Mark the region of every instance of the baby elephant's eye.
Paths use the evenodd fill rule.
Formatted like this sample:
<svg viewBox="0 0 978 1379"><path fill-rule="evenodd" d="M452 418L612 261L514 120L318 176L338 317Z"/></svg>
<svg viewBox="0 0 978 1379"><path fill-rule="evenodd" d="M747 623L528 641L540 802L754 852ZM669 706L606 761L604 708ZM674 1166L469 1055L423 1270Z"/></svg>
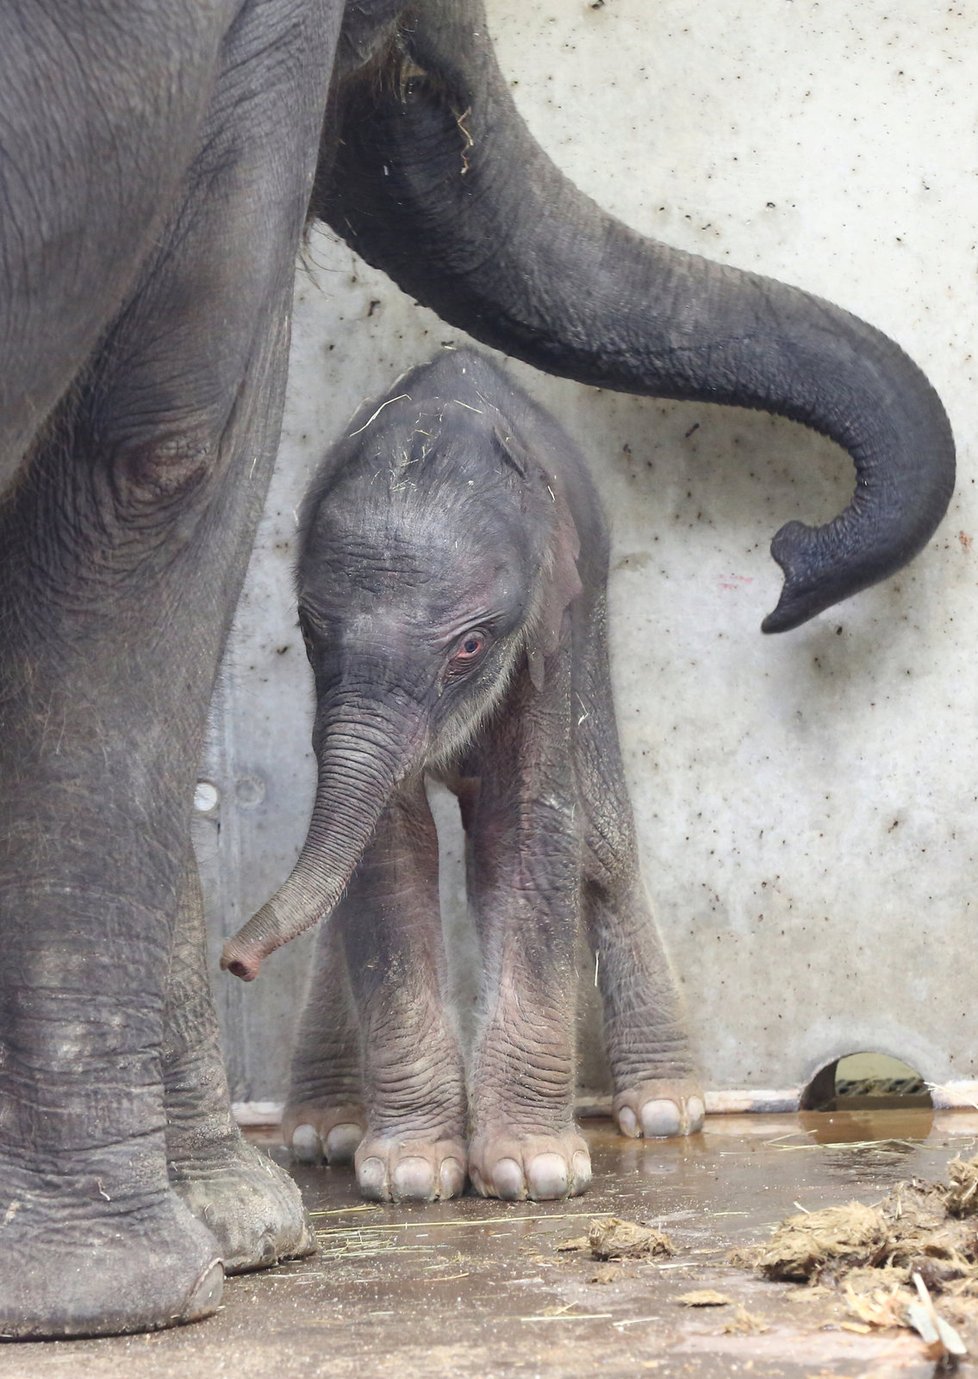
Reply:
<svg viewBox="0 0 978 1379"><path fill-rule="evenodd" d="M474 629L463 635L456 644L447 665L447 673L449 678L460 676L473 668L482 657L488 645L488 634L481 629Z"/></svg>

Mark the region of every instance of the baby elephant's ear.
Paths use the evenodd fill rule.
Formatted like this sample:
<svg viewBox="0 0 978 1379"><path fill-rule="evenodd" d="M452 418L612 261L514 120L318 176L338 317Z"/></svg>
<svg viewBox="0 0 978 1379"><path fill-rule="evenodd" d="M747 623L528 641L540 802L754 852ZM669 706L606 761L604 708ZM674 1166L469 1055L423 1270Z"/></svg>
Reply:
<svg viewBox="0 0 978 1379"><path fill-rule="evenodd" d="M545 658L554 653L559 646L565 609L583 591L576 564L581 542L564 492L556 475L546 471L515 430L497 423L493 429L494 438L504 462L518 474L526 489L534 492L528 508L535 512L541 503L553 518L550 540L541 572L535 617L527 629L526 653L530 677L536 690L542 690L545 680Z"/></svg>
<svg viewBox="0 0 978 1379"><path fill-rule="evenodd" d="M545 658L556 651L560 642L565 611L574 599L579 596L583 587L577 570L577 560L580 550L580 540L567 499L555 476L550 476L543 500L554 503L555 519L550 549L541 576L542 585L540 603L535 620L527 631L527 659L531 680L537 691L542 690L545 679Z"/></svg>

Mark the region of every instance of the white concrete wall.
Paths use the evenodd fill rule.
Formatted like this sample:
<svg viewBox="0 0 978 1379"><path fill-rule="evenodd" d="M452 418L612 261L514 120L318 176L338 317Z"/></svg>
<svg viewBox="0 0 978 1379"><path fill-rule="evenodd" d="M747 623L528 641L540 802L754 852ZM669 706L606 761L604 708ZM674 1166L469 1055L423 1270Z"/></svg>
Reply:
<svg viewBox="0 0 978 1379"><path fill-rule="evenodd" d="M776 600L779 579L767 543L784 520L823 521L846 501L852 473L831 445L787 422L733 410L608 395L512 366L514 375L557 413L592 457L615 532L612 640L620 721L649 885L687 991L695 1042L710 1089L793 1089L836 1055L870 1047L901 1056L938 1084L978 1078L972 898L978 818L975 643L978 630L975 389L978 144L975 137L978 10L961 2L926 7L917 0L710 0L607 0L596 8L582 0L489 0L490 23L519 105L543 145L585 190L636 228L668 242L802 285L864 316L899 340L927 371L950 412L959 447L959 490L939 536L906 573L778 639L762 638L757 625ZM456 335L325 234L314 235L297 293L292 377L280 465L240 618L207 773L222 792L203 844L215 931L230 931L282 880L302 839L312 788L306 669L289 590L295 505L310 470L357 404ZM237 1097L280 1099L289 1033L308 944L277 954L251 989L217 978Z"/></svg>

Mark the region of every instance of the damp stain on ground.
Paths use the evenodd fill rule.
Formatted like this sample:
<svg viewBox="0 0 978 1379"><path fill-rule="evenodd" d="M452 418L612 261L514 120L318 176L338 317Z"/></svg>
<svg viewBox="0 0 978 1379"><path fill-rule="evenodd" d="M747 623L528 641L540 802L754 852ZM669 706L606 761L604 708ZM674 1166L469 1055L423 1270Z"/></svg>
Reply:
<svg viewBox="0 0 978 1379"><path fill-rule="evenodd" d="M0 1348L0 1379L79 1375L86 1379L206 1379L226 1375L241 1379L426 1379L462 1375L488 1379L585 1379L650 1374L669 1379L725 1379L732 1375L817 1379L934 1375L936 1364L921 1335L901 1324L880 1325L854 1315L847 1290L820 1282L772 1281L744 1253L766 1245L780 1221L857 1201L874 1211L905 1182L947 1182L948 1161L971 1158L978 1143L978 1115L920 1110L708 1118L705 1132L684 1142L623 1141L604 1120L585 1122L595 1176L587 1196L569 1202L502 1204L471 1197L427 1207L383 1207L359 1202L350 1171L304 1168L296 1172L318 1233L317 1257L227 1281L223 1308L213 1319L166 1333L98 1341L11 1345ZM962 1343L978 1355L978 1327L965 1318L959 1329ZM285 1159L272 1133L257 1136L275 1157Z"/></svg>

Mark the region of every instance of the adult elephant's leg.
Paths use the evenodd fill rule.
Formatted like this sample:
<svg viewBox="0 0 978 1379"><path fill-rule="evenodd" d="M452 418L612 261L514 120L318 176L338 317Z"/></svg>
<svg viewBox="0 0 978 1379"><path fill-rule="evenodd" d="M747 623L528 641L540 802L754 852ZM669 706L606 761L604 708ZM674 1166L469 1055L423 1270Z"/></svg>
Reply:
<svg viewBox="0 0 978 1379"><path fill-rule="evenodd" d="M464 771L480 779L477 787L462 791L463 817L468 837L468 882L483 951L484 979L482 1019L470 1082L469 1175L481 1195L510 1199L554 1200L583 1192L591 1179L589 1151L574 1122L576 978L574 956L579 917L581 855L572 762L568 747L569 699L569 655L548 661L546 685L539 696L525 678L490 728L491 739Z"/></svg>
<svg viewBox="0 0 978 1379"><path fill-rule="evenodd" d="M115 1L83 7L71 0L53 0L43 5L4 6L0 50L0 281L0 488L4 488L31 441L123 305L174 201L197 147L226 30L241 4L228 0L169 6Z"/></svg>
<svg viewBox="0 0 978 1379"><path fill-rule="evenodd" d="M102 607L104 571L86 543L71 490L59 494L54 479L82 474L80 460L64 466L49 450L37 455L5 511L0 543L0 679L3 689L0 765L4 804L0 824L0 923L5 941L0 970L0 1246L0 1316L5 1334L17 1336L85 1335L157 1327L208 1313L220 1300L222 1272L215 1239L169 1191L166 1178L160 1051L177 873L189 819L188 782L179 742L186 730L169 677L187 682L186 666L174 661L169 615L162 611L155 648L140 632L123 592L129 582L120 571L114 597Z"/></svg>
<svg viewBox="0 0 978 1379"><path fill-rule="evenodd" d="M242 1136L232 1115L218 1027L207 978L205 933L199 881L195 861L191 858L180 893L173 952L166 995L163 1069L167 1167L170 1181L180 1198L217 1238L226 1272L265 1267L281 1259L308 1254L315 1248L297 1186L288 1174Z"/></svg>
<svg viewBox="0 0 978 1379"><path fill-rule="evenodd" d="M326 1162L334 1165L352 1162L366 1125L361 1092L360 1041L340 923L331 920L320 929L317 939L316 955L303 1013L296 1036L287 1101L282 1120L282 1136L296 1159L306 1162Z"/></svg>
<svg viewBox="0 0 978 1379"><path fill-rule="evenodd" d="M165 991L196 769L210 696L264 492L281 416L292 279L333 36L316 8L305 22L287 5L239 6L177 213L162 227L135 290L4 503L0 543L0 680L3 690L0 754L4 807L0 824L0 915L5 944L0 986L4 1056L0 1065L0 1318L7 1335L74 1335L162 1327L214 1308L220 1283L216 1244L167 1185L161 1063Z"/></svg>

